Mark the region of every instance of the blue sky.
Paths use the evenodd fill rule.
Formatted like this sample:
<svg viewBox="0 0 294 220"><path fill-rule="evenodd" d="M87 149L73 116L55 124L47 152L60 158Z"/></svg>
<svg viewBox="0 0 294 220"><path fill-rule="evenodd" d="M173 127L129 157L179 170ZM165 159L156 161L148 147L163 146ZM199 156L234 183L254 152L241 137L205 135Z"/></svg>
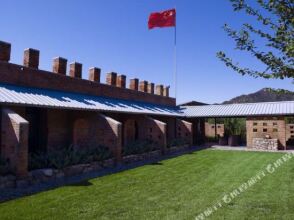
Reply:
<svg viewBox="0 0 294 220"><path fill-rule="evenodd" d="M177 63L178 71L177 102L180 103L185 101L194 100L210 103L222 102L238 95L254 92L265 87L281 88L293 90L293 84L288 80L276 80L254 79L248 76L241 76L229 69L216 58L216 52L222 50L242 64L258 68L263 67L247 54L234 50L234 45L224 32L222 27L224 23L229 23L232 27L239 28L243 22L251 22L258 25L255 21L242 14L234 12L228 0L213 0L207 1L191 0L63 0L41 1L37 0L1 0L0 19L0 40L12 43L12 55L11 62L21 64L24 49L29 47L41 50L40 69L52 70L52 58L58 56L66 57L69 62L77 61L83 63L83 78L88 78L88 68L94 66L100 67L102 71L101 81L105 83L105 74L111 70L127 76L127 80L135 77L158 84L171 85L171 95L174 96L173 59L174 30L171 28L147 30L147 21L149 13L172 8L176 5L177 11Z"/></svg>

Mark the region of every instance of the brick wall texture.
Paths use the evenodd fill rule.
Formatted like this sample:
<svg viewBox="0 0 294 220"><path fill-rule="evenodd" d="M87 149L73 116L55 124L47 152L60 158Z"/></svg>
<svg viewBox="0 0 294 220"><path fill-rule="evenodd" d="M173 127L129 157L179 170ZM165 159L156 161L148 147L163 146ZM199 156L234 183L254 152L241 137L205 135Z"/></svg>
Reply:
<svg viewBox="0 0 294 220"><path fill-rule="evenodd" d="M283 117L259 117L257 118L247 118L246 122L247 140L247 147L252 148L253 146L253 138L263 138L278 139L278 144L280 149L285 149L286 145L286 132L285 127L286 129L285 121Z"/></svg>
<svg viewBox="0 0 294 220"><path fill-rule="evenodd" d="M190 122L184 121L186 120L177 119L176 122L176 134L177 138L181 138L183 139L192 146L193 142L193 133L192 128L193 130L193 124Z"/></svg>
<svg viewBox="0 0 294 220"><path fill-rule="evenodd" d="M27 175L28 159L28 132L29 126L28 122L16 113L8 109L2 109L1 118L1 155L2 159L8 161L11 171L15 173L17 176L24 177Z"/></svg>
<svg viewBox="0 0 294 220"><path fill-rule="evenodd" d="M286 141L287 141L292 138L293 140L294 138L294 124L286 124Z"/></svg>
<svg viewBox="0 0 294 220"><path fill-rule="evenodd" d="M211 124L207 122L205 122L205 136L208 137L215 137L215 124ZM222 136L224 136L224 124L216 124L217 131L217 135Z"/></svg>
<svg viewBox="0 0 294 220"><path fill-rule="evenodd" d="M0 81L3 83L14 84L22 86L26 86L40 88L51 89L69 92L74 92L86 94L91 95L102 96L114 98L137 101L141 101L155 104L159 104L170 106L175 106L176 104L175 99L170 97L166 97L162 95L156 95L147 93L147 84L146 87L146 92L142 92L131 89L116 87L116 78L112 80L108 76L107 81L111 81L113 86L108 85L87 80L74 77L70 77L62 74L54 74L51 72L26 67L14 64L3 62L0 61L0 67L1 77Z"/></svg>

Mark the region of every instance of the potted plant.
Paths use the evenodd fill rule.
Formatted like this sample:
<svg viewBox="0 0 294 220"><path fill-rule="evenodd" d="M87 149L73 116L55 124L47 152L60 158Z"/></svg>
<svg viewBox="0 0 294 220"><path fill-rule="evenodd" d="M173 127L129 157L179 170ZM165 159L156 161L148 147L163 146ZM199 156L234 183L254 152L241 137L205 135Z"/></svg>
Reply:
<svg viewBox="0 0 294 220"><path fill-rule="evenodd" d="M225 126L226 132L228 135L228 145L231 146L238 146L240 145L241 135L243 132L245 128L245 121L244 119L236 118L232 118L230 119L225 119Z"/></svg>
<svg viewBox="0 0 294 220"><path fill-rule="evenodd" d="M228 139L227 135L222 135L224 136L220 136L219 139L219 145L223 146L228 145Z"/></svg>

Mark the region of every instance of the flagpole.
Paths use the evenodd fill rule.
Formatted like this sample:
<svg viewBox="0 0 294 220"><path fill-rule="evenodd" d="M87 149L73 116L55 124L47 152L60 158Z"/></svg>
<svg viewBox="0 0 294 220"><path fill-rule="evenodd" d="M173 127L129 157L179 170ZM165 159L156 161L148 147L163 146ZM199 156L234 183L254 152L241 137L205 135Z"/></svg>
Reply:
<svg viewBox="0 0 294 220"><path fill-rule="evenodd" d="M177 50L176 46L177 40L177 29L176 18L175 16L175 20L174 35L174 82L175 94L175 98L177 98Z"/></svg>

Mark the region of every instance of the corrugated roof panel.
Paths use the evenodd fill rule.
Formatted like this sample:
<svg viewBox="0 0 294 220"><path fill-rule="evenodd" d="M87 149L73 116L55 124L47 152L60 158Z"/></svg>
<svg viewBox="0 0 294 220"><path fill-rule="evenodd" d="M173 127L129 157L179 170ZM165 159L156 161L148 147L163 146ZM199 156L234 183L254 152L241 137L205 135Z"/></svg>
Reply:
<svg viewBox="0 0 294 220"><path fill-rule="evenodd" d="M265 116L270 115L274 116L281 115L294 115L294 101L282 102L268 102L254 103L236 104L214 105L191 106L175 107L170 107L140 102L129 101L95 96L91 96L80 94L63 92L59 91L15 86L3 84L0 84L0 103L14 104L19 105L27 105L44 107L76 109L95 110L103 111L120 112L144 114L166 115L171 116L194 117L235 117L258 116Z"/></svg>
<svg viewBox="0 0 294 220"><path fill-rule="evenodd" d="M171 116L181 116L183 115L178 107L169 107L160 105L156 105L147 103L122 100L107 98L105 97L91 96L80 94L57 91L42 89L22 87L3 84L0 84L0 103L14 104L19 105L26 105L42 107L65 108L76 109L95 110L117 112L122 112L144 114L166 115Z"/></svg>
<svg viewBox="0 0 294 220"><path fill-rule="evenodd" d="M255 103L233 104L217 105L195 106L187 106L181 107L187 117L226 117L259 116L265 116L270 115L274 116L281 115L294 115L294 101L286 101L282 102L265 102Z"/></svg>

